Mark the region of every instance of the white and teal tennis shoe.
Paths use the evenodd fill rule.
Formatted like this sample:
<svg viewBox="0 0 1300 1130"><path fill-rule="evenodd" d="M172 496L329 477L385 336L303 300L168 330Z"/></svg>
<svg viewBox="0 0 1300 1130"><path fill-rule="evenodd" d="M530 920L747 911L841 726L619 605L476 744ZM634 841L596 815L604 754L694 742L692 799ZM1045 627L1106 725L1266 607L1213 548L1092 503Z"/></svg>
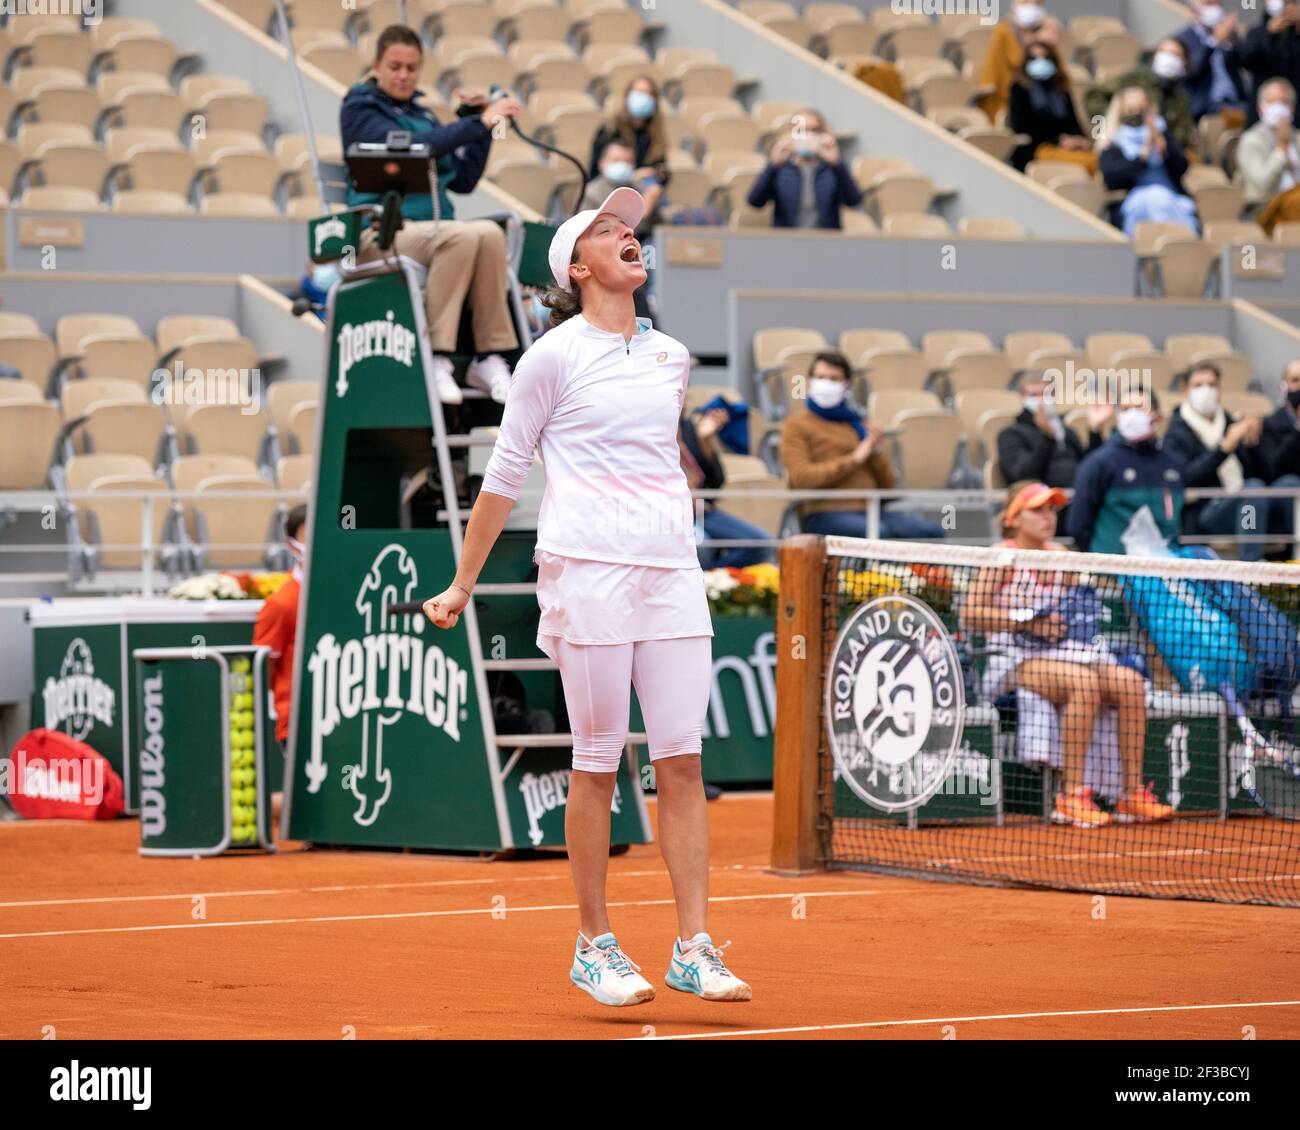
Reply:
<svg viewBox="0 0 1300 1130"><path fill-rule="evenodd" d="M708 934L697 934L683 949L681 938L675 939L672 959L665 981L670 988L695 994L706 1000L719 1001L751 1001L751 987L730 972L723 961L722 952L730 942L720 947L715 946Z"/></svg>
<svg viewBox="0 0 1300 1130"><path fill-rule="evenodd" d="M622 952L613 933L604 933L593 940L579 933L570 978L573 983L600 1003L611 1006L628 1006L652 1001L655 996L655 989L639 972L639 967Z"/></svg>

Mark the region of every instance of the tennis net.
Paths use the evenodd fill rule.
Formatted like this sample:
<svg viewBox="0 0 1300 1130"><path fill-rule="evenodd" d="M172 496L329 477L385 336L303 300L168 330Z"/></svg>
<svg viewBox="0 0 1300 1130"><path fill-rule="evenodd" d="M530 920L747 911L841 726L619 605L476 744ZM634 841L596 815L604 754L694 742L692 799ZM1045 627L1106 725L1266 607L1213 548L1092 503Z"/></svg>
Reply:
<svg viewBox="0 0 1300 1130"><path fill-rule="evenodd" d="M777 842L782 843L783 790L815 789L816 804L806 803L805 864L967 881L1125 894L1300 906L1300 846L1293 696L1300 681L1300 567L1191 557L1149 558L799 536L782 545L782 610L778 618ZM808 683L811 667L817 669L815 706Z"/></svg>

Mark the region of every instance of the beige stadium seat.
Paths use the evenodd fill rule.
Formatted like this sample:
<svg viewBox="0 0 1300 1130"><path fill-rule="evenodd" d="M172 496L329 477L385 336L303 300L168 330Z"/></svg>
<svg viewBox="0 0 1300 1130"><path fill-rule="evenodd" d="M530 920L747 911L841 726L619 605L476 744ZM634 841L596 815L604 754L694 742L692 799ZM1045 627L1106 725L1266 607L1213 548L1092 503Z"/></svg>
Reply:
<svg viewBox="0 0 1300 1130"><path fill-rule="evenodd" d="M140 334L140 328L133 316L105 313L80 313L63 315L58 319L55 329L55 343L60 357L67 357L79 354L86 339L92 336L111 334Z"/></svg>
<svg viewBox="0 0 1300 1130"><path fill-rule="evenodd" d="M575 194L579 185L577 174L573 172L568 173L530 161L507 160L488 169L489 177L496 185L545 218L550 214L553 194L568 184Z"/></svg>
<svg viewBox="0 0 1300 1130"><path fill-rule="evenodd" d="M876 44L876 51L888 60L895 60L910 57L938 57L942 48L942 34L936 25L928 23L905 23L891 29L888 24Z"/></svg>
<svg viewBox="0 0 1300 1130"><path fill-rule="evenodd" d="M117 105L128 90L138 89L170 92L171 88L167 78L159 74L121 71L107 71L99 73L94 87L100 96L102 104L106 107ZM175 134L175 130L170 128L169 133Z"/></svg>
<svg viewBox="0 0 1300 1130"><path fill-rule="evenodd" d="M1183 178L1183 189L1193 196L1197 190L1205 187L1219 185L1228 185L1230 182L1225 172L1221 167L1214 165L1197 164L1189 167Z"/></svg>
<svg viewBox="0 0 1300 1130"><path fill-rule="evenodd" d="M39 87L30 102L24 104L21 113L25 119L43 122L65 122L83 126L88 130L93 130L103 108L99 94L83 84L63 84L49 83Z"/></svg>
<svg viewBox="0 0 1300 1130"><path fill-rule="evenodd" d="M274 151L278 163L282 171L288 171L297 168L310 161L306 135L298 133L281 134L276 140ZM320 136L315 139L319 159L323 161L342 163L343 155L340 138L336 136ZM239 143L236 148L249 148L247 144Z"/></svg>
<svg viewBox="0 0 1300 1130"><path fill-rule="evenodd" d="M592 12L574 23L573 30L579 45L639 46L640 41L646 30L646 25L638 12L616 6Z"/></svg>
<svg viewBox="0 0 1300 1130"><path fill-rule="evenodd" d="M974 107L940 107L926 111L926 117L950 132L957 133L967 130L984 130L994 129L998 127L991 127L988 117L982 110Z"/></svg>
<svg viewBox="0 0 1300 1130"><path fill-rule="evenodd" d="M64 142L52 142L43 146L40 152L36 174L40 179L42 187L75 188L84 189L94 194L97 201L109 167L109 162L102 148L98 146Z"/></svg>
<svg viewBox="0 0 1300 1130"><path fill-rule="evenodd" d="M944 380L951 394L981 389L1007 389L1012 379L1012 367L1007 355L1000 350L968 349L958 349L949 352L943 375Z"/></svg>
<svg viewBox="0 0 1300 1130"><path fill-rule="evenodd" d="M55 454L55 446L62 424L60 411L56 405L45 402L28 402L10 400L0 402L0 490L30 490L43 488L47 481L49 468Z"/></svg>
<svg viewBox="0 0 1300 1130"><path fill-rule="evenodd" d="M704 96L729 96L734 93L737 83L736 75L732 68L722 63L698 61L688 61L679 65L671 71L666 85L679 92L681 97Z"/></svg>
<svg viewBox="0 0 1300 1130"><path fill-rule="evenodd" d="M541 128L550 143L570 152L590 154L595 135L604 117L598 110L586 110L564 109L556 112Z"/></svg>
<svg viewBox="0 0 1300 1130"><path fill-rule="evenodd" d="M36 10L23 14L11 14L6 29L14 44L26 44L34 38L53 29L59 29L80 34L81 30L81 16L72 13L64 14L51 13L47 15ZM46 3L47 9L55 5ZM33 10L38 5L32 5Z"/></svg>
<svg viewBox="0 0 1300 1130"><path fill-rule="evenodd" d="M109 46L116 37L123 35L148 34L159 34L159 27L152 21L140 18L118 17L101 17L99 21L89 27L88 32L94 42L98 45Z"/></svg>
<svg viewBox="0 0 1300 1130"><path fill-rule="evenodd" d="M337 0L290 0L287 5L291 26L298 28L317 27L341 32L344 27L347 14L351 8L340 4Z"/></svg>
<svg viewBox="0 0 1300 1130"><path fill-rule="evenodd" d="M278 380L270 383L266 388L265 394L266 408L271 422L282 436L288 434L289 416L292 409L301 403L316 402L319 398L321 391L321 382L314 380Z"/></svg>
<svg viewBox="0 0 1300 1130"><path fill-rule="evenodd" d="M1221 386L1224 391L1246 392L1254 376L1253 365L1249 357L1233 351L1209 349L1194 353L1188 364L1211 363L1219 368L1221 375Z"/></svg>
<svg viewBox="0 0 1300 1130"><path fill-rule="evenodd" d="M717 385L689 384L686 390L683 405L684 411L690 412L717 397L721 397L728 402L735 403L744 399L739 391L731 386Z"/></svg>
<svg viewBox="0 0 1300 1130"><path fill-rule="evenodd" d="M906 350L911 348L911 343L907 335L900 331L889 329L865 328L856 328L840 332L837 343L838 349L854 365L866 350L884 349Z"/></svg>
<svg viewBox="0 0 1300 1130"><path fill-rule="evenodd" d="M157 33L127 33L114 37L106 53L111 60L114 69L139 73L154 73L169 77L179 58L179 53L175 44L169 39Z"/></svg>
<svg viewBox="0 0 1300 1130"><path fill-rule="evenodd" d="M1114 380L1109 374L1112 370L1127 374L1129 379L1148 384L1159 393L1173 386L1175 371L1172 361L1166 354L1150 349L1114 350L1103 362L1091 357L1094 368L1103 382Z"/></svg>
<svg viewBox="0 0 1300 1130"><path fill-rule="evenodd" d="M75 364L83 379L115 378L129 381L145 389L149 387L156 360L156 346L150 338L136 333L97 333L84 338L78 350L80 358Z"/></svg>
<svg viewBox="0 0 1300 1130"><path fill-rule="evenodd" d="M57 358L55 344L50 338L38 332L15 333L0 336L0 358L6 366L17 369L22 378L44 389L54 369Z"/></svg>
<svg viewBox="0 0 1300 1130"><path fill-rule="evenodd" d="M773 475L761 458L751 455L736 455L724 453L720 456L726 476L725 488L729 493L718 503L731 515L751 523L770 535L777 535L787 504L782 496L758 497L761 492L789 490L789 485L784 476Z"/></svg>
<svg viewBox="0 0 1300 1130"><path fill-rule="evenodd" d="M160 406L137 399L98 401L91 405L85 414L86 422L79 430L78 448L84 440L85 449L91 452L114 452L134 454L146 459L152 465L159 462L167 426L165 414Z"/></svg>
<svg viewBox="0 0 1300 1130"><path fill-rule="evenodd" d="M19 49L17 62L23 67L57 67L74 71L85 77L96 54L96 45L89 36L81 34L80 30L50 27L31 35Z"/></svg>
<svg viewBox="0 0 1300 1130"><path fill-rule="evenodd" d="M799 349L816 351L830 348L829 344L820 331L791 327L773 327L756 332L752 342L753 358L756 368L762 370L779 366L782 362L782 357L788 350Z"/></svg>
<svg viewBox="0 0 1300 1130"><path fill-rule="evenodd" d="M601 115L591 96L581 89L549 89L535 91L528 101L528 110L540 121L546 121L570 111L582 114L593 114L599 119Z"/></svg>
<svg viewBox="0 0 1300 1130"><path fill-rule="evenodd" d="M840 219L843 232L847 235L878 235L880 230L874 220L869 216L855 209L842 207L840 213Z"/></svg>
<svg viewBox="0 0 1300 1130"><path fill-rule="evenodd" d="M1268 235L1254 221L1212 220L1203 225L1203 232L1205 240L1218 246L1243 246L1266 245L1271 242ZM1186 236L1188 229L1183 228L1180 234Z"/></svg>
<svg viewBox="0 0 1300 1130"><path fill-rule="evenodd" d="M129 455L76 455L68 461L64 472L66 487L73 495L130 493L153 496L150 518L152 544L157 550L167 544L172 502L166 484L158 479L147 462ZM83 541L94 548L97 568L139 569L144 567L145 501L141 498L109 498L77 497L72 500L79 522Z"/></svg>
<svg viewBox="0 0 1300 1130"><path fill-rule="evenodd" d="M990 409L981 413L975 424L974 431L966 432L972 452L972 463L992 461L996 464L998 456L998 435L1016 420L1021 410L1018 405L1015 409L1000 408ZM965 420L962 427L966 427Z"/></svg>
<svg viewBox="0 0 1300 1130"><path fill-rule="evenodd" d="M240 336L222 336L215 333L210 335L194 335L182 340L173 351L164 351L162 361L173 374L179 366L187 379L191 371L201 372L212 385L204 390L204 396L220 403L246 402L252 398L254 381L261 380L257 349L253 342Z"/></svg>
<svg viewBox="0 0 1300 1130"><path fill-rule="evenodd" d="M238 193L271 198L282 172L274 155L263 147L242 149L224 149L216 152L203 172L204 188L215 194ZM176 191L173 184L162 185Z"/></svg>
<svg viewBox="0 0 1300 1130"><path fill-rule="evenodd" d="M271 537L277 506L273 485L257 476L238 475L213 475L198 484L199 497L194 502L195 525L192 534L201 549L205 569L263 565L266 548ZM242 494L242 498L202 497L209 494Z"/></svg>
<svg viewBox="0 0 1300 1130"><path fill-rule="evenodd" d="M939 74L949 75L957 73L951 61L937 56L910 56L896 59L894 65L900 75L905 91L909 93L916 91L924 80L932 75Z"/></svg>
<svg viewBox="0 0 1300 1130"><path fill-rule="evenodd" d="M6 311L0 308L0 336L13 334L30 335L40 335L41 331L38 321L32 315L20 312Z"/></svg>
<svg viewBox="0 0 1300 1130"><path fill-rule="evenodd" d="M85 73L62 67L19 67L9 79L9 88L16 103L23 103L34 99L38 91L47 86L72 87L86 85Z"/></svg>
<svg viewBox="0 0 1300 1130"><path fill-rule="evenodd" d="M200 73L188 75L182 79L178 89L181 99L189 106L198 106L209 95L220 92L252 94L252 89L246 80L237 75Z"/></svg>
<svg viewBox="0 0 1300 1130"><path fill-rule="evenodd" d="M1157 242L1156 251L1164 297L1199 298L1204 296L1211 267L1218 262L1220 251L1215 245L1201 240L1188 233L1186 238L1167 236Z"/></svg>
<svg viewBox="0 0 1300 1130"><path fill-rule="evenodd" d="M297 196L289 199L286 203L285 215L299 219L311 219L323 215L327 210L318 197L312 196Z"/></svg>
<svg viewBox="0 0 1300 1130"><path fill-rule="evenodd" d="M1032 181L1048 186L1062 178L1074 180L1092 180L1091 175L1083 167L1066 161L1032 160L1026 165L1025 173Z"/></svg>
<svg viewBox="0 0 1300 1130"><path fill-rule="evenodd" d="M958 231L963 237L974 238L1018 241L1024 238L1026 234L1025 229L1015 220L999 217L964 217L959 222Z"/></svg>
<svg viewBox="0 0 1300 1130"><path fill-rule="evenodd" d="M864 22L856 24L841 24L821 33L821 39L824 44L828 59L835 65L854 64L846 67L851 73L859 60L878 63L884 60L874 52L879 36L879 30L873 26Z"/></svg>
<svg viewBox="0 0 1300 1130"><path fill-rule="evenodd" d="M881 223L881 229L884 235L906 238L946 238L952 235L952 231L945 218L935 215L900 212L885 215Z"/></svg>
<svg viewBox="0 0 1300 1130"><path fill-rule="evenodd" d="M581 58L597 76L603 76L609 67L617 63L630 62L650 63L650 57L645 48L639 45L617 42L604 42L596 41L585 44L581 52Z"/></svg>
<svg viewBox="0 0 1300 1130"><path fill-rule="evenodd" d="M931 371L941 369L945 367L952 352L956 350L992 350L994 346L988 335L980 331L950 330L938 330L928 332L922 337L921 350Z"/></svg>
<svg viewBox="0 0 1300 1130"><path fill-rule="evenodd" d="M746 114L721 111L703 114L698 120L692 132L697 156L702 156L704 152L713 150L742 151L756 150L760 131L756 122Z"/></svg>
<svg viewBox="0 0 1300 1130"><path fill-rule="evenodd" d="M36 383L23 379L6 378L0 380L0 402L9 403L15 402L32 403L39 403L44 401L45 397L42 389ZM0 349L4 342L0 339Z"/></svg>
<svg viewBox="0 0 1300 1130"><path fill-rule="evenodd" d="M1017 136L1005 127L988 126L962 128L957 134L962 140L988 154L1000 162L1007 162L1017 144Z"/></svg>
<svg viewBox="0 0 1300 1130"><path fill-rule="evenodd" d="M262 412L246 413L236 404L204 404L189 409L184 420L181 450L189 453L210 454L239 454L255 460L260 457L262 442L266 434L267 420Z"/></svg>
<svg viewBox="0 0 1300 1130"><path fill-rule="evenodd" d="M1089 214L1100 217L1106 205L1106 191L1103 184L1095 180L1073 180L1066 178L1058 178L1048 186L1055 194L1069 201Z"/></svg>
<svg viewBox="0 0 1300 1130"><path fill-rule="evenodd" d="M899 414L906 411L934 414L943 414L942 404L936 394L920 389L884 389L870 393L867 403L868 418L886 428L891 428Z"/></svg>
<svg viewBox="0 0 1300 1130"><path fill-rule="evenodd" d="M358 10L357 16L363 26L376 32L392 24L400 22L397 0L373 0L369 4L358 3L354 5ZM441 7L437 0L405 0L406 22L414 29L420 29L428 17Z"/></svg>
<svg viewBox="0 0 1300 1130"><path fill-rule="evenodd" d="M823 33L833 27L845 24L856 24L865 23L865 17L861 9L854 4L842 3L810 3L804 5L801 12L804 18L815 31Z"/></svg>
<svg viewBox="0 0 1300 1130"><path fill-rule="evenodd" d="M146 399L145 389L141 383L115 378L100 377L69 381L62 390L61 399L65 420L70 422L86 415L98 403L121 401L131 403L144 403Z"/></svg>
<svg viewBox="0 0 1300 1130"><path fill-rule="evenodd" d="M149 126L178 132L185 117L185 106L181 98L174 91L140 86L133 86L121 91L114 105L107 113L108 121L115 126Z"/></svg>
<svg viewBox="0 0 1300 1130"><path fill-rule="evenodd" d="M893 441L901 474L901 485L912 490L941 490L949 486L962 433L961 422L956 415L944 412L903 410L894 417L892 428L901 432Z"/></svg>
<svg viewBox="0 0 1300 1130"><path fill-rule="evenodd" d="M602 67L594 86L610 99L622 99L630 83L641 77L651 77L662 89L664 76L661 69L653 62L648 63L642 60L626 60L607 63ZM674 119L668 99L660 99L660 113L664 113L666 126ZM674 144L677 139L670 131L669 141Z"/></svg>
<svg viewBox="0 0 1300 1130"><path fill-rule="evenodd" d="M99 195L89 189L71 189L61 185L55 186L39 186L24 192L18 204L35 212L95 212L100 208Z"/></svg>
<svg viewBox="0 0 1300 1130"><path fill-rule="evenodd" d="M1224 390L1223 403L1226 410L1234 416L1257 416L1265 419L1274 412L1277 406L1270 398L1260 393Z"/></svg>
<svg viewBox="0 0 1300 1130"><path fill-rule="evenodd" d="M200 213L215 217L252 218L277 217L283 215L275 203L268 197L242 193L215 193L204 197L200 202Z"/></svg>
<svg viewBox="0 0 1300 1130"><path fill-rule="evenodd" d="M304 49L301 55L302 61L315 67L345 87L349 87L361 81L368 69L368 63L357 50L348 44L315 43Z"/></svg>
<svg viewBox="0 0 1300 1130"><path fill-rule="evenodd" d="M1126 31L1106 31L1091 35L1079 52L1090 59L1094 73L1100 75L1120 74L1132 69L1137 62L1142 49L1140 41Z"/></svg>
<svg viewBox="0 0 1300 1130"><path fill-rule="evenodd" d="M994 31L994 27L984 26L977 23L960 29L949 39L950 49L963 66L978 66L987 56Z"/></svg>
<svg viewBox="0 0 1300 1130"><path fill-rule="evenodd" d="M186 524L193 530L194 498L188 496L196 494L203 480L220 475L232 475L244 477L259 477L257 466L251 458L236 454L192 454L179 456L172 461L168 469L171 482L179 497L178 503L183 513Z"/></svg>
<svg viewBox="0 0 1300 1130"><path fill-rule="evenodd" d="M155 335L160 355L165 358L181 345L199 338L239 339L241 335L238 325L232 319L214 315L182 314L165 316L159 320L155 328Z"/></svg>
<svg viewBox="0 0 1300 1130"><path fill-rule="evenodd" d="M880 172L863 188L864 206L882 226L887 217L897 214L918 214L925 213L934 197L934 186L929 178L915 173L895 172Z"/></svg>
<svg viewBox="0 0 1300 1130"><path fill-rule="evenodd" d="M1118 353L1128 351L1151 352L1155 349L1150 338L1143 334L1100 332L1088 335L1085 341L1085 349L1094 367L1099 367L1110 363L1113 356Z"/></svg>
<svg viewBox="0 0 1300 1130"><path fill-rule="evenodd" d="M1014 371L1020 371L1028 366L1029 357L1037 351L1048 349L1066 351L1073 351L1074 344L1068 335L1052 331L1020 331L1006 334L1003 340L1002 349L1010 362Z"/></svg>
<svg viewBox="0 0 1300 1130"><path fill-rule="evenodd" d="M194 138L190 150L199 166L208 166L219 152L229 149L244 150L255 150L262 146L260 135L241 131L221 130L211 132L201 137Z"/></svg>
<svg viewBox="0 0 1300 1130"><path fill-rule="evenodd" d="M111 164L117 165L126 163L133 151L140 149L168 149L179 150L183 148L175 131L162 130L156 127L124 127L107 130L104 137L104 150Z"/></svg>
<svg viewBox="0 0 1300 1130"><path fill-rule="evenodd" d="M1177 375L1185 371L1194 356L1201 354L1230 354L1234 350L1228 338L1219 335L1191 333L1171 334L1165 339L1163 350L1170 359Z"/></svg>
<svg viewBox="0 0 1300 1130"><path fill-rule="evenodd" d="M315 449L317 425L318 404L314 401L302 402L294 406L289 412L288 425L288 434L294 442L297 453L312 454Z"/></svg>
<svg viewBox="0 0 1300 1130"><path fill-rule="evenodd" d="M797 47L807 49L811 41L813 34L811 29L801 18L788 18L772 17L760 21L768 30L788 40Z"/></svg>
<svg viewBox="0 0 1300 1130"><path fill-rule="evenodd" d="M858 355L857 365L861 368L866 387L875 392L893 389L922 390L929 375L928 368L922 355L913 348L869 348Z"/></svg>
<svg viewBox="0 0 1300 1130"><path fill-rule="evenodd" d="M7 193L13 186L16 175L23 162L23 157L16 145L0 137L0 189Z"/></svg>
<svg viewBox="0 0 1300 1130"><path fill-rule="evenodd" d="M851 173L856 184L865 191L870 186L876 182L883 174L914 174L916 170L912 162L908 158L888 156L862 155L854 158L851 165Z"/></svg>
<svg viewBox="0 0 1300 1130"><path fill-rule="evenodd" d="M294 454L282 456L277 463L276 476L277 485L283 490L295 494L305 494L310 492L314 467L314 456L310 454Z"/></svg>
<svg viewBox="0 0 1300 1130"><path fill-rule="evenodd" d="M69 144L94 146L93 136L86 127L71 123L46 123L36 122L22 124L18 129L16 140L18 150L24 160L31 160L39 157L45 148L54 144Z"/></svg>
<svg viewBox="0 0 1300 1130"><path fill-rule="evenodd" d="M235 91L217 90L202 96L196 106L191 106L192 115L201 117L206 131L221 130L232 130L246 132L260 135L268 115L267 101L260 95Z"/></svg>
<svg viewBox="0 0 1300 1130"><path fill-rule="evenodd" d="M961 75L933 74L923 80L916 89L916 98L924 111L947 106L960 107L969 106L977 95L987 89Z"/></svg>
<svg viewBox="0 0 1300 1130"><path fill-rule="evenodd" d="M1198 214L1203 224L1215 221L1236 221L1240 219L1244 202L1244 190L1240 185L1226 184L1207 184L1194 189L1191 194L1195 201Z"/></svg>
<svg viewBox="0 0 1300 1130"><path fill-rule="evenodd" d="M192 152L181 148L170 146L140 145L131 150L125 169L116 176L127 175L130 188L174 193L187 200L198 166Z"/></svg>
<svg viewBox="0 0 1300 1130"><path fill-rule="evenodd" d="M1287 247L1300 247L1300 222L1290 221L1276 224L1273 231L1273 238L1274 242Z"/></svg>
<svg viewBox="0 0 1300 1130"><path fill-rule="evenodd" d="M1083 351L1072 348L1061 349L1057 348L1042 348L1030 352L1025 358L1024 367L1029 370L1046 373L1050 371L1064 374L1090 368L1088 356Z"/></svg>
<svg viewBox="0 0 1300 1130"><path fill-rule="evenodd" d="M173 192L146 190L124 190L115 194L111 202L111 210L116 213L135 214L159 214L168 215L191 214L193 210L185 197Z"/></svg>
<svg viewBox="0 0 1300 1130"><path fill-rule="evenodd" d="M220 0L220 3L261 32L266 32L275 18L276 10L274 0Z"/></svg>

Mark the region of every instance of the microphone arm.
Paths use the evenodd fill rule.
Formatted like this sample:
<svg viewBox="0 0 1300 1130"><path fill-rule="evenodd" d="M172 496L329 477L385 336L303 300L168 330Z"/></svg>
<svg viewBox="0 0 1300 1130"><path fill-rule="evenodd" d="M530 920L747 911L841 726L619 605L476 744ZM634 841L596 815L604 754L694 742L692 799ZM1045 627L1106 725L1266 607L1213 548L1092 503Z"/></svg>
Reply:
<svg viewBox="0 0 1300 1130"><path fill-rule="evenodd" d="M515 119L512 117L507 119L510 127L522 140L536 147L558 155L573 164L580 174L580 189L575 202L575 210L585 195L586 188L590 178L586 167L571 154L522 131ZM501 86L493 85L489 93L489 104L508 93Z"/></svg>

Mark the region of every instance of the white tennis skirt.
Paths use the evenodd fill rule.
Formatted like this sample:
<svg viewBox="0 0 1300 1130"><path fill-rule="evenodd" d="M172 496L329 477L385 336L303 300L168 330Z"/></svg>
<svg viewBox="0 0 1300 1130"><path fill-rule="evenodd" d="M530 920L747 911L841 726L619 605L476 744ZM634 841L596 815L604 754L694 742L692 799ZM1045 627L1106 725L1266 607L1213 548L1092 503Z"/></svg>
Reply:
<svg viewBox="0 0 1300 1130"><path fill-rule="evenodd" d="M540 615L536 644L540 651L555 660L557 638L577 644L600 645L714 634L701 568L671 568L613 563L560 556L539 549L534 556L539 568L537 593Z"/></svg>

